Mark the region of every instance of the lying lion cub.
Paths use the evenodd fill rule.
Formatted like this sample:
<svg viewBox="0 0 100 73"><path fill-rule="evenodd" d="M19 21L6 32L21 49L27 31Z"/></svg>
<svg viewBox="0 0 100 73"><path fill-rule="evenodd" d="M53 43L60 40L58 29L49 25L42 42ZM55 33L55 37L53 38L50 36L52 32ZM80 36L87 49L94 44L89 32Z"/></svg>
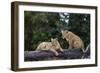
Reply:
<svg viewBox="0 0 100 73"><path fill-rule="evenodd" d="M51 42L43 42L39 44L36 50L48 50L54 52L57 57L59 55L57 51L58 50L60 50L62 53L63 50L60 45L57 39L58 38L52 39L51 37Z"/></svg>
<svg viewBox="0 0 100 73"><path fill-rule="evenodd" d="M70 31L66 30L61 30L62 36L62 38L67 40L69 44L69 49L75 48L76 49L82 49L83 53L84 51L85 53L84 44L80 37Z"/></svg>

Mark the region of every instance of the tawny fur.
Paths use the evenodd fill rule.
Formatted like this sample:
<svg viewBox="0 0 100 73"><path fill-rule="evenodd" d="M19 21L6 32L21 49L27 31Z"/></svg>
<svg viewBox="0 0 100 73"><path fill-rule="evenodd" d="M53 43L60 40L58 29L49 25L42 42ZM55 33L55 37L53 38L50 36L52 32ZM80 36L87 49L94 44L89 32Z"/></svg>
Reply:
<svg viewBox="0 0 100 73"><path fill-rule="evenodd" d="M61 30L62 36L62 38L67 40L69 44L69 48L67 49L72 49L73 48L78 49L82 49L83 52L85 52L84 48L84 44L81 38L75 34L70 31L66 30Z"/></svg>
<svg viewBox="0 0 100 73"><path fill-rule="evenodd" d="M54 52L56 56L59 55L57 51L57 50L61 50L59 51L63 52L63 50L60 45L57 39L58 38L54 39L51 39L51 42L43 42L39 44L36 50L48 50Z"/></svg>

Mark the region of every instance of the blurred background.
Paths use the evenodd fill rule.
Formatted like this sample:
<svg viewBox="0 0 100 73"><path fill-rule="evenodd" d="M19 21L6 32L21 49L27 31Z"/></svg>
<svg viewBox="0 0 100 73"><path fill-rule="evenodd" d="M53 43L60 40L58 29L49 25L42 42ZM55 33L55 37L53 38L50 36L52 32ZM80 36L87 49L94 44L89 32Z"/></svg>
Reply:
<svg viewBox="0 0 100 73"><path fill-rule="evenodd" d="M32 51L32 50L34 51L41 42L46 41L48 42L51 41L51 38L58 38L58 40L60 44L63 49L67 49L69 45L68 46L68 42L64 39L62 39L61 29L66 30L68 30L76 34L77 35L83 40L85 47L89 44L90 44L90 14L73 13L69 13L65 12L64 13L48 12L42 12L24 11L24 23L25 21L24 27L24 29L25 27L24 32L25 37L24 42L25 40L24 45L25 49L23 50L28 51Z"/></svg>

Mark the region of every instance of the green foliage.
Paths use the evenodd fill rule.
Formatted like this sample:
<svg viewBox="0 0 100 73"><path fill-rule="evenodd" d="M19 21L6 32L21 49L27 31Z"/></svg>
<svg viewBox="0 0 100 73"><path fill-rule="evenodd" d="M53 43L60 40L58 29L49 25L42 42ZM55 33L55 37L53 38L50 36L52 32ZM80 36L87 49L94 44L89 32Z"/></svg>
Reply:
<svg viewBox="0 0 100 73"><path fill-rule="evenodd" d="M25 50L35 50L39 44L41 42L46 41L50 41L52 37L53 38L58 38L58 42L59 41L62 48L68 48L68 44L65 39L62 39L62 35L60 31L62 29L66 29L71 31L81 37L84 42L85 46L86 45L90 43L90 15L88 14L84 14L68 13L58 13L54 12L56 13L50 12L39 12L25 11L24 14L24 19L25 23L24 28L25 28L24 32L25 38L24 42L25 40L24 46L25 44Z"/></svg>

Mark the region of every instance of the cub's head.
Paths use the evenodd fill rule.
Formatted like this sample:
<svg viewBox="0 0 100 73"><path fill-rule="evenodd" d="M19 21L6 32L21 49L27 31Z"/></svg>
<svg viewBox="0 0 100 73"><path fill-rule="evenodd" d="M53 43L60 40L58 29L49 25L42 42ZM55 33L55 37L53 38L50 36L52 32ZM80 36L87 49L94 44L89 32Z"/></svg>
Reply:
<svg viewBox="0 0 100 73"><path fill-rule="evenodd" d="M61 30L63 40L65 38L67 38L69 31L67 30Z"/></svg>
<svg viewBox="0 0 100 73"><path fill-rule="evenodd" d="M56 38L52 39L54 38L51 38L51 41L53 44L57 44L58 43L58 39Z"/></svg>

